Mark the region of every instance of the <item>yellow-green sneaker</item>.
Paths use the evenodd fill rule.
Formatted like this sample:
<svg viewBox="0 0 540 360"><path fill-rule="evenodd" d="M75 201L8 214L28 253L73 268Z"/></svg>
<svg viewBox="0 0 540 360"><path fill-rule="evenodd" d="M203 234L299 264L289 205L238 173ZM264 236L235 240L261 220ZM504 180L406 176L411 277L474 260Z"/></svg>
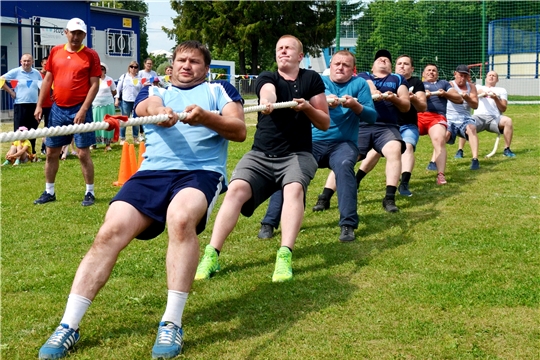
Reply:
<svg viewBox="0 0 540 360"><path fill-rule="evenodd" d="M281 247L277 252L275 268L272 279L273 282L282 282L292 280L293 276L292 269L292 252L286 247Z"/></svg>
<svg viewBox="0 0 540 360"><path fill-rule="evenodd" d="M207 245L203 256L198 266L196 271L195 280L201 280L208 279L214 275L214 274L220 270L220 266L219 264L217 251L211 245Z"/></svg>

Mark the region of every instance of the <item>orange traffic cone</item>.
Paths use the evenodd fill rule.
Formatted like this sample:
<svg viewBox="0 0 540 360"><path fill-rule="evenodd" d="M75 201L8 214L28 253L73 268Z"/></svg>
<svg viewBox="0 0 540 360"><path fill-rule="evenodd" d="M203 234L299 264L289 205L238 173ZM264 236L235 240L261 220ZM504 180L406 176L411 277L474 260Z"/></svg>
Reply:
<svg viewBox="0 0 540 360"><path fill-rule="evenodd" d="M137 170L137 158L136 156L134 144L129 144L129 158L131 170L131 175L133 175Z"/></svg>
<svg viewBox="0 0 540 360"><path fill-rule="evenodd" d="M133 173L131 167L129 152L129 143L125 142L122 149L122 153L121 157L119 173L118 177L118 181L113 182L113 186L121 186L130 178Z"/></svg>
<svg viewBox="0 0 540 360"><path fill-rule="evenodd" d="M146 150L145 146L145 142L143 141L141 141L139 145L138 162L138 167L139 169L143 161L144 160L143 155L144 154Z"/></svg>

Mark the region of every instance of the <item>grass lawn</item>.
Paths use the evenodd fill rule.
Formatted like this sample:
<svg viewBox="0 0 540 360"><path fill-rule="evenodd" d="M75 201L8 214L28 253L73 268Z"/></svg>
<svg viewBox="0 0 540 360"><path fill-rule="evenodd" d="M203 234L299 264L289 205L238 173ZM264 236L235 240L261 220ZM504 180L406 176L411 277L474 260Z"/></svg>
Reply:
<svg viewBox="0 0 540 360"><path fill-rule="evenodd" d="M364 179L358 197L361 222L355 243L339 244L338 210L335 197L328 212L311 212L329 170L319 170L309 189L303 225L293 255L294 281L277 285L270 282L281 232L272 240L258 240L257 231L266 206L261 206L251 218L241 218L220 255L222 271L209 281L195 282L184 313L185 348L180 358L201 359L540 359L540 274L539 233L540 105L511 105L506 114L514 119L515 135L512 148L518 157L511 159L502 156L503 140L496 155L488 160L482 157L493 149L494 134L480 133L480 171L470 171L470 149L466 146L465 159L454 160L456 146L448 146L447 186L436 186L435 173L424 170L433 151L428 137L422 137L417 149L417 163L411 182L412 198L395 197L400 213L388 214L380 206L384 193L384 160ZM32 359L60 321L76 268L91 244L117 188L111 185L118 177L121 149L117 144L108 154L101 149L94 151L97 205L83 209L84 183L77 158L71 157L61 162L56 184L57 202L39 206L31 204L44 190L43 162L1 169L1 359ZM166 301L165 255L168 237L164 234L151 241L135 241L122 252L108 283L98 295L81 324L81 339L69 359L148 359ZM248 115L249 137L245 143L230 143L229 172L251 146L256 115ZM201 252L208 242L219 203L207 228L200 236ZM2 131L12 130L12 124L2 124ZM0 151L5 154L8 144L2 144Z"/></svg>

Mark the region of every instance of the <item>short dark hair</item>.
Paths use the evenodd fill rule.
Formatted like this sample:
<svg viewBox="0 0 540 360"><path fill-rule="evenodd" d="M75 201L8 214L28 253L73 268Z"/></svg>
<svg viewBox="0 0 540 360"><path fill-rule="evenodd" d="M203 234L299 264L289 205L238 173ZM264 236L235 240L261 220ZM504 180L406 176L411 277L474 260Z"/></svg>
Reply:
<svg viewBox="0 0 540 360"><path fill-rule="evenodd" d="M354 54L348 50L339 50L331 57L333 58L337 55L347 55L351 57L352 57L353 61L353 66L357 65L356 64L356 58ZM330 62L331 64L331 61Z"/></svg>
<svg viewBox="0 0 540 360"><path fill-rule="evenodd" d="M400 58L406 57L409 58L411 62L411 66L415 67L414 66L414 62L412 57L406 54L401 54L403 55L398 56L396 60L396 64L397 62Z"/></svg>
<svg viewBox="0 0 540 360"><path fill-rule="evenodd" d="M439 69L437 65L433 63L427 63L424 68L424 69L428 66L432 66L436 67L437 71L439 71Z"/></svg>
<svg viewBox="0 0 540 360"><path fill-rule="evenodd" d="M210 52L207 47L198 41L194 40L189 40L181 43L175 48L172 60L174 62L176 57L178 53L187 50L196 50L200 51L204 58L205 66L209 66L211 62L211 56Z"/></svg>
<svg viewBox="0 0 540 360"><path fill-rule="evenodd" d="M44 60L48 60L48 56L46 56L42 58L42 62Z"/></svg>

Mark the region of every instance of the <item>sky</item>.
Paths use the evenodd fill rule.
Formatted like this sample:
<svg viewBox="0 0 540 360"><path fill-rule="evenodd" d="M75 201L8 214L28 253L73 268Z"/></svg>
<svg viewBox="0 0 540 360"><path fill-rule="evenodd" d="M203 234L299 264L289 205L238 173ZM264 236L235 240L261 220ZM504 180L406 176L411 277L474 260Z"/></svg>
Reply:
<svg viewBox="0 0 540 360"><path fill-rule="evenodd" d="M170 1L166 0L147 0L149 16L147 20L148 46L147 51L149 52L157 50L162 50L171 51L171 49L176 43L172 40L168 39L167 35L160 28L164 26L171 29L173 25L171 18L178 15L170 6Z"/></svg>

